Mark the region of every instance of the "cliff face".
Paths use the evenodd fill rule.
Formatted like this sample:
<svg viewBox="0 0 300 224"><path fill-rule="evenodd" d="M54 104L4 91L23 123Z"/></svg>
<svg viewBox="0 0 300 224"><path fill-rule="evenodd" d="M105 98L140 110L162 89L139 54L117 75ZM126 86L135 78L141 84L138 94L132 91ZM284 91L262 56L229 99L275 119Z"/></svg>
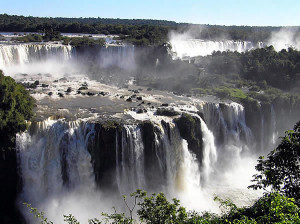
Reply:
<svg viewBox="0 0 300 224"><path fill-rule="evenodd" d="M203 142L201 128L201 122L199 117L184 113L183 115L178 118L174 120L176 124L178 127L180 134L183 139L187 140L188 144L188 148L195 154L197 158L200 163L202 162L203 154Z"/></svg>
<svg viewBox="0 0 300 224"><path fill-rule="evenodd" d="M18 193L19 180L17 175L20 174L22 179L22 193L18 196L24 201L39 201L82 186L103 191L127 194L139 188L152 191L160 191L170 186L181 187L187 182L186 175L190 175L186 169L191 166L195 176L199 177L199 186L209 179L214 167L228 161L222 159L230 156L233 149L239 149L237 153L242 153L244 149L251 150L255 153L260 153L270 142L276 136L274 130L280 130L282 124L280 117L284 110L285 102L278 102L278 104L270 105L248 104L243 106L236 103L203 103L198 111L182 111L170 117L153 115L153 120L141 121L134 120L130 121L105 119L98 121L80 120L72 121L48 119L42 122L33 122L27 132L21 134L17 137L16 150L2 152L0 159L0 166L1 194L4 198L1 202L1 212L9 217L16 217L17 211L13 209ZM295 119L297 114L291 111L285 112ZM218 152L222 156L217 159Z"/></svg>
<svg viewBox="0 0 300 224"><path fill-rule="evenodd" d="M18 173L17 156L16 152L14 148L10 149L2 149L0 152L0 193L1 197L0 204L0 223L6 223L10 224L17 223L23 223L22 215L20 213L17 207L16 202L17 194L19 193L21 185L20 180Z"/></svg>
<svg viewBox="0 0 300 224"><path fill-rule="evenodd" d="M96 124L94 130L95 133L93 139L88 139L88 150L91 155L92 162L95 176L95 180L98 187L105 188L110 188L117 189L115 177L116 167L116 157L117 159L116 153L118 153L118 140L121 136L120 131L117 124L114 124L110 126L105 125L101 124Z"/></svg>

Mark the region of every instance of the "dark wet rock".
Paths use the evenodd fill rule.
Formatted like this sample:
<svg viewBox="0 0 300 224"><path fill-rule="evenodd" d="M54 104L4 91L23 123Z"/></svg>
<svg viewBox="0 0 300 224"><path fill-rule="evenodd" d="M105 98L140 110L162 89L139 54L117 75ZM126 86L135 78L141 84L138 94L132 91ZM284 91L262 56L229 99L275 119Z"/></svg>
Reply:
<svg viewBox="0 0 300 224"><path fill-rule="evenodd" d="M133 90L133 93L137 93L136 94L140 92L137 90Z"/></svg>
<svg viewBox="0 0 300 224"><path fill-rule="evenodd" d="M81 86L81 88L80 86L78 90L87 90L89 88L86 86Z"/></svg>
<svg viewBox="0 0 300 224"><path fill-rule="evenodd" d="M144 100L143 102L142 100L141 104L145 104Z"/></svg>
<svg viewBox="0 0 300 224"><path fill-rule="evenodd" d="M60 97L64 97L64 94L60 93L58 93L59 98Z"/></svg>
<svg viewBox="0 0 300 224"><path fill-rule="evenodd" d="M59 80L54 80L54 83L57 83L58 81Z"/></svg>
<svg viewBox="0 0 300 224"><path fill-rule="evenodd" d="M35 89L37 88L37 85L33 83L32 83L30 84L29 84L28 88Z"/></svg>
<svg viewBox="0 0 300 224"><path fill-rule="evenodd" d="M71 86L70 88L69 86L66 91L68 93L70 93L72 90Z"/></svg>
<svg viewBox="0 0 300 224"><path fill-rule="evenodd" d="M53 95L53 92L49 92L48 95L51 96Z"/></svg>
<svg viewBox="0 0 300 224"><path fill-rule="evenodd" d="M125 100L128 102L132 102L132 98L130 97L127 99Z"/></svg>
<svg viewBox="0 0 300 224"><path fill-rule="evenodd" d="M130 97L132 98L136 98L136 96L138 95L134 94Z"/></svg>
<svg viewBox="0 0 300 224"><path fill-rule="evenodd" d="M87 95L90 96L94 96L95 94L96 93L88 92L87 91Z"/></svg>
<svg viewBox="0 0 300 224"><path fill-rule="evenodd" d="M195 153L198 160L201 163L203 156L203 150L202 148L203 144L201 127L200 118L189 114L184 113L178 118L174 119L174 121L178 127L180 134L183 139L187 140L188 144L188 148L194 153Z"/></svg>
<svg viewBox="0 0 300 224"><path fill-rule="evenodd" d="M88 142L88 150L91 155L92 162L95 176L95 180L98 187L105 190L112 190L112 188L117 188L117 184L115 179L116 173L116 157L117 159L116 153L121 152L120 147L117 143L121 142L122 133L121 135L121 129L116 121L107 120L103 123L99 123L95 124L95 133Z"/></svg>
<svg viewBox="0 0 300 224"><path fill-rule="evenodd" d="M150 101L149 103L148 101L147 105L151 105Z"/></svg>
<svg viewBox="0 0 300 224"><path fill-rule="evenodd" d="M125 97L123 95L119 97L122 99Z"/></svg>
<svg viewBox="0 0 300 224"><path fill-rule="evenodd" d="M164 103L160 105L166 107L170 105L168 103Z"/></svg>
<svg viewBox="0 0 300 224"><path fill-rule="evenodd" d="M197 114L201 117L204 122L205 120L203 112L198 111Z"/></svg>
<svg viewBox="0 0 300 224"><path fill-rule="evenodd" d="M40 85L44 88L46 88L50 86L47 84L44 84Z"/></svg>
<svg viewBox="0 0 300 224"><path fill-rule="evenodd" d="M88 87L88 86L87 82L83 82L85 83L81 84L82 87Z"/></svg>
<svg viewBox="0 0 300 224"><path fill-rule="evenodd" d="M37 79L34 83L36 86L39 85L39 81Z"/></svg>
<svg viewBox="0 0 300 224"><path fill-rule="evenodd" d="M144 151L145 167L147 168L147 172L145 174L147 183L146 183L149 188L151 189L155 189L164 181L165 177L163 176L159 176L156 174L160 173L160 161L158 160L157 153L157 136L161 136L160 129L155 126L151 121L145 121L140 124L143 142L144 144Z"/></svg>
<svg viewBox="0 0 300 224"><path fill-rule="evenodd" d="M144 113L144 110L140 108L139 108L136 113L141 114L139 113Z"/></svg>
<svg viewBox="0 0 300 224"><path fill-rule="evenodd" d="M97 94L100 95L104 96L110 94L108 92L104 92L102 91Z"/></svg>
<svg viewBox="0 0 300 224"><path fill-rule="evenodd" d="M142 96L138 96L137 99L138 100L142 100Z"/></svg>

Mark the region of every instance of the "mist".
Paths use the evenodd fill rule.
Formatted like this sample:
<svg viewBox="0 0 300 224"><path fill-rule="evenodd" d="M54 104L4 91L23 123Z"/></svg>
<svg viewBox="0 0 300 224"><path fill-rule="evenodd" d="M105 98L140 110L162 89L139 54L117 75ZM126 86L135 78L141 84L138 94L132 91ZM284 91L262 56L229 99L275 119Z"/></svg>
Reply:
<svg viewBox="0 0 300 224"><path fill-rule="evenodd" d="M279 30L280 31L275 31L271 33L271 36L267 43L269 45L273 45L276 51L279 51L283 49L287 49L291 47L293 48L300 49L300 32L299 28L291 27L284 27Z"/></svg>

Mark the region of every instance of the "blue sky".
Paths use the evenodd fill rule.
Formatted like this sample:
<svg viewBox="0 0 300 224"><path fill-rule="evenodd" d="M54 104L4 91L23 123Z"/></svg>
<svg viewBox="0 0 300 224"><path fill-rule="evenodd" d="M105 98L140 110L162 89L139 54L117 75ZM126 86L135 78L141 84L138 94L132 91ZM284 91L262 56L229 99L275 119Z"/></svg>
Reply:
<svg viewBox="0 0 300 224"><path fill-rule="evenodd" d="M110 18L161 19L170 20L178 22L184 22L200 24L237 25L276 25L280 26L293 25L300 25L300 0L205 0L112 0L15 0L0 0L0 13L14 14L15 15L55 17L97 17Z"/></svg>

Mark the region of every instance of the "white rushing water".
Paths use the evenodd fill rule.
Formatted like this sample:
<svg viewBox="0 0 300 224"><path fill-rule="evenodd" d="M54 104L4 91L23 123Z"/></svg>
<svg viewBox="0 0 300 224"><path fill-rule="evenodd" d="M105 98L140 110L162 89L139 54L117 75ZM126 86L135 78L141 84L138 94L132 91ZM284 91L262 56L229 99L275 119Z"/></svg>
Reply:
<svg viewBox="0 0 300 224"><path fill-rule="evenodd" d="M92 163L93 159L88 149L89 145L96 141L94 136L99 136L99 128L96 132L95 124L88 121L67 122L62 120L49 120L32 124L28 132L19 135L17 139L17 146L20 160L19 164L23 182L23 189L18 200L28 202L46 212L49 218L57 223L62 223L62 215L72 213L82 222L92 217L99 217L100 211L107 211L114 205L122 210L123 204L115 199L124 194L129 194L139 188L149 191L164 191L169 198L178 197L188 209L207 210L219 212L218 205L212 200L215 194L224 197L231 197L240 205L245 205L258 195L246 189L254 170L255 160L244 152L253 144L246 139L251 139L251 132L245 124L244 108L240 105L235 103L220 105L216 103L203 103L201 110L204 114L204 119L196 115L201 128L203 144L203 156L202 161L198 161L195 154L189 150L188 142L182 138L176 125L169 117L165 119L166 125L158 125L159 118L155 119L155 139L152 145L152 152L146 154L141 125L136 124L130 125L123 125L121 130L116 132L115 137L116 151L110 151L115 159L115 170L111 174L118 190L111 189L112 193L103 195L101 184L96 187L95 174ZM146 162L147 156L151 158L156 167L151 167ZM222 140L216 138L226 133ZM22 209L28 218L29 216L26 209ZM149 176L152 182L149 184Z"/></svg>
<svg viewBox="0 0 300 224"><path fill-rule="evenodd" d="M100 65L100 67L105 68L113 66L116 66L122 69L129 70L134 70L136 65L135 60L135 47L132 45L118 45L116 46L112 46L102 47L99 52L98 55L98 61Z"/></svg>
<svg viewBox="0 0 300 224"><path fill-rule="evenodd" d="M73 49L71 46L58 44L4 44L6 45L0 44L0 70L8 66L11 66L15 64L22 65L36 61L51 59L55 59L57 60L64 61L68 60L72 57L72 53Z"/></svg>
<svg viewBox="0 0 300 224"><path fill-rule="evenodd" d="M174 59L176 58L183 59L187 57L205 56L210 55L215 51L236 51L240 53L250 50L254 48L258 48L263 47L263 43L260 42L256 45L249 41L236 41L232 40L216 41L196 39L177 39L175 38L170 40L171 47L171 51Z"/></svg>

